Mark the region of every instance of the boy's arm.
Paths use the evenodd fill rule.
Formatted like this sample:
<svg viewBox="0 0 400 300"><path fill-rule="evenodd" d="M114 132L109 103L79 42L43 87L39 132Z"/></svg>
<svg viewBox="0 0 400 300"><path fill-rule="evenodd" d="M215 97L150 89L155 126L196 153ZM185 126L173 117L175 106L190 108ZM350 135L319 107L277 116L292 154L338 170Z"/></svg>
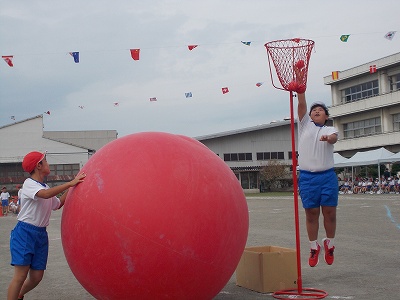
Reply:
<svg viewBox="0 0 400 300"><path fill-rule="evenodd" d="M300 95L299 93L297 94L298 100L298 117L299 121L301 121L307 112L307 105L305 95L305 93L301 93Z"/></svg>
<svg viewBox="0 0 400 300"><path fill-rule="evenodd" d="M80 173L82 174L79 174L71 181L58 186L55 186L51 188L47 189L42 189L37 192L36 195L37 196L41 198L47 199L56 196L71 187L72 187L81 182L83 182L86 175L85 173Z"/></svg>
<svg viewBox="0 0 400 300"><path fill-rule="evenodd" d="M320 139L320 141L325 141L329 143L330 144L335 144L337 141L338 137L337 133L334 133L330 135L322 135Z"/></svg>

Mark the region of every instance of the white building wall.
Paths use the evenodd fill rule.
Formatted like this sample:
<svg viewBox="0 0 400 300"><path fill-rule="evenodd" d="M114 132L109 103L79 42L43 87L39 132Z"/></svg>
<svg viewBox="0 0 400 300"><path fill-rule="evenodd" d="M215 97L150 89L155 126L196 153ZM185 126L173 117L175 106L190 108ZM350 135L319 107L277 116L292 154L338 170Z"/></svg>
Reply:
<svg viewBox="0 0 400 300"><path fill-rule="evenodd" d="M43 116L38 116L30 119L5 126L0 128L0 140L2 141L0 144L0 163L22 162L24 156L31 151L48 151L47 159L50 164L72 164L79 163L81 167L88 161L88 153L87 149L43 138Z"/></svg>
<svg viewBox="0 0 400 300"><path fill-rule="evenodd" d="M252 153L252 161L225 161L231 167L246 167L263 166L267 164L268 160L257 160L257 152L284 152L284 160L280 160L287 165L292 163L288 153L291 152L291 137L290 122L284 121L270 126L266 125L261 129L235 133L223 135L223 133L215 137L211 136L199 137L198 139L222 159L224 159L224 154L231 153ZM295 126L295 136L297 141L297 126Z"/></svg>

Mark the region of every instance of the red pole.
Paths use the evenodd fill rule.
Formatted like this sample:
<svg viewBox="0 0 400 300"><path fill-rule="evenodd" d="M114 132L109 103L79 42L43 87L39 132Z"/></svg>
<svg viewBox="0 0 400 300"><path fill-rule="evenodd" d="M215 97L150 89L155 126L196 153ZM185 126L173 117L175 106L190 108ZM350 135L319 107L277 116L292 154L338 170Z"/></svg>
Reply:
<svg viewBox="0 0 400 300"><path fill-rule="evenodd" d="M295 145L295 131L294 120L293 97L293 93L294 92L290 91L290 103L291 125L291 131L292 153L292 172L293 184L294 206L295 223L296 241L297 267L298 280L297 278L298 293L301 294L302 292L302 282L301 265L300 244L299 221L298 198L298 193L297 170L297 159Z"/></svg>

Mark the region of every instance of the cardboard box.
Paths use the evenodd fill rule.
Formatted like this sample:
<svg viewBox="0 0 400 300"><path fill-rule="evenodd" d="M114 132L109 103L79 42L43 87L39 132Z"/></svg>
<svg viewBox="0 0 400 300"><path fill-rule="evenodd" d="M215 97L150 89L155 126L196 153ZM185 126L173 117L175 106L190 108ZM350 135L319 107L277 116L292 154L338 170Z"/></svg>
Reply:
<svg viewBox="0 0 400 300"><path fill-rule="evenodd" d="M274 246L262 246L258 247L246 247L236 270L236 284L238 285L258 292L265 293L288 289L297 289L297 264L296 251L295 249L285 248Z"/></svg>

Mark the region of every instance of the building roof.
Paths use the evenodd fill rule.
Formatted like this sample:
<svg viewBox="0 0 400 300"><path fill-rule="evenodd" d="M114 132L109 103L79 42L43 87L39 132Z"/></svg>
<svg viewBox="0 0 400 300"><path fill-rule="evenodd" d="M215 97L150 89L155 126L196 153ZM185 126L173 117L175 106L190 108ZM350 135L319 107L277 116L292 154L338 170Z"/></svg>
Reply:
<svg viewBox="0 0 400 300"><path fill-rule="evenodd" d="M1 129L13 126L17 124L24 123L24 122L38 118L43 118L43 115L38 115L27 119L19 120L21 121L16 121L12 123L1 126L0 125L0 129Z"/></svg>
<svg viewBox="0 0 400 300"><path fill-rule="evenodd" d="M361 65L345 70L339 71L338 79L333 80L331 75L324 77L324 84L329 85L336 84L344 80L355 77L365 75L370 73L370 66L375 65L377 70L395 66L398 65L400 66L400 52L392 55L381 58Z"/></svg>
<svg viewBox="0 0 400 300"><path fill-rule="evenodd" d="M268 124L262 124L250 127L239 129L233 130L207 135L195 137L195 139L200 141L223 137L228 136L244 133L267 129L275 127L278 127L290 124L290 120L284 120L282 121L273 121ZM297 120L295 120L296 124Z"/></svg>

